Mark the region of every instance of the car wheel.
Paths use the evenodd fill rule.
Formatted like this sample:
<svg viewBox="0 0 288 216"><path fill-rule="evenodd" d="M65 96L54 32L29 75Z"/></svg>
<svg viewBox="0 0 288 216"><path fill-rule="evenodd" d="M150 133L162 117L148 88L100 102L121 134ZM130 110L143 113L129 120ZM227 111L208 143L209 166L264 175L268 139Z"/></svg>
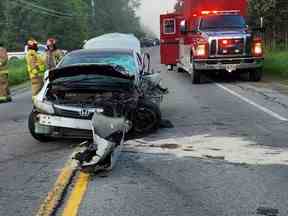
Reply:
<svg viewBox="0 0 288 216"><path fill-rule="evenodd" d="M178 74L179 73L184 73L185 72L183 68L179 67L177 69Z"/></svg>
<svg viewBox="0 0 288 216"><path fill-rule="evenodd" d="M258 68L258 69L253 70L249 72L249 80L253 82L256 82L261 81L263 73L263 72L262 68Z"/></svg>
<svg viewBox="0 0 288 216"><path fill-rule="evenodd" d="M153 132L159 128L161 121L161 115L160 108L154 103L150 101L141 100L140 102L139 100L138 106L133 117L133 125L132 132L136 133L137 134L148 134Z"/></svg>
<svg viewBox="0 0 288 216"><path fill-rule="evenodd" d="M53 138L46 135L38 134L35 133L35 129L36 115L38 114L37 111L33 110L32 111L29 116L28 123L28 125L29 131L32 137L38 141L43 142L50 142L54 140Z"/></svg>

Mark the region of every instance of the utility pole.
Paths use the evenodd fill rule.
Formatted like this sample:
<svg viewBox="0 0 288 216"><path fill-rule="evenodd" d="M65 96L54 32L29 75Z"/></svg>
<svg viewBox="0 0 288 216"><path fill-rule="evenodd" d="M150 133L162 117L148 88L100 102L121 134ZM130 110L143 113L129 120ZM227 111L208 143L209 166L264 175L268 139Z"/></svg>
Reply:
<svg viewBox="0 0 288 216"><path fill-rule="evenodd" d="M91 0L91 4L92 16L92 29L94 29L96 25L96 16L95 9L96 11L95 4L95 0Z"/></svg>

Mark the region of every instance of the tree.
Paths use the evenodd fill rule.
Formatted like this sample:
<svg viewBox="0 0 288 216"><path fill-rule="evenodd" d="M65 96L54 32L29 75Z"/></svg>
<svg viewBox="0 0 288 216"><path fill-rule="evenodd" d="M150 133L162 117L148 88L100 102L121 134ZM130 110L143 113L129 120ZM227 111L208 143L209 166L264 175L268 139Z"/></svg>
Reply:
<svg viewBox="0 0 288 216"><path fill-rule="evenodd" d="M95 4L95 9L91 8L91 0L32 0L0 0L0 41L5 43L9 50L23 50L24 44L31 36L42 43L46 41L48 37L53 37L57 38L61 47L67 49L72 49L79 48L84 40L106 33L113 32L133 33L138 36L145 34L140 25L140 21L135 12L140 4L140 0L94 0Z"/></svg>
<svg viewBox="0 0 288 216"><path fill-rule="evenodd" d="M181 12L183 8L183 6L184 0L177 0L177 1L174 6L175 13L176 12Z"/></svg>

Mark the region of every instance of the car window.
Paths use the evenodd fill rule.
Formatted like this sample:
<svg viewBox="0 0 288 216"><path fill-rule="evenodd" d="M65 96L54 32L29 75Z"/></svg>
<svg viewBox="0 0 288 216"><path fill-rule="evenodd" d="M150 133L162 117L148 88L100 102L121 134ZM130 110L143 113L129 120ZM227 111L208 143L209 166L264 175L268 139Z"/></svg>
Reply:
<svg viewBox="0 0 288 216"><path fill-rule="evenodd" d="M120 53L105 52L101 53L85 54L78 55L80 54L74 54L76 55L71 54L64 57L63 61L60 66L62 67L65 66L81 64L102 64L115 65L119 65L125 68L125 70L132 74L132 75L136 73L137 67L136 67L133 55L129 53Z"/></svg>

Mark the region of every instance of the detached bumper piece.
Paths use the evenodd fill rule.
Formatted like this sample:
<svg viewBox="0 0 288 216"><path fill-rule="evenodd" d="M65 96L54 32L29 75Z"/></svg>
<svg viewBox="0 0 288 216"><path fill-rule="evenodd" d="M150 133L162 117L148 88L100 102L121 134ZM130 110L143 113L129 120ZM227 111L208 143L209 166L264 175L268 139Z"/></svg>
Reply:
<svg viewBox="0 0 288 216"><path fill-rule="evenodd" d="M88 142L84 144L85 149L75 154L76 155L72 158L79 162L79 166L83 171L92 172L107 171L111 171L115 164L122 150L126 133L129 129L129 122L123 117L109 117L104 115L100 113L95 112L92 121L91 128L93 132L93 142Z"/></svg>

